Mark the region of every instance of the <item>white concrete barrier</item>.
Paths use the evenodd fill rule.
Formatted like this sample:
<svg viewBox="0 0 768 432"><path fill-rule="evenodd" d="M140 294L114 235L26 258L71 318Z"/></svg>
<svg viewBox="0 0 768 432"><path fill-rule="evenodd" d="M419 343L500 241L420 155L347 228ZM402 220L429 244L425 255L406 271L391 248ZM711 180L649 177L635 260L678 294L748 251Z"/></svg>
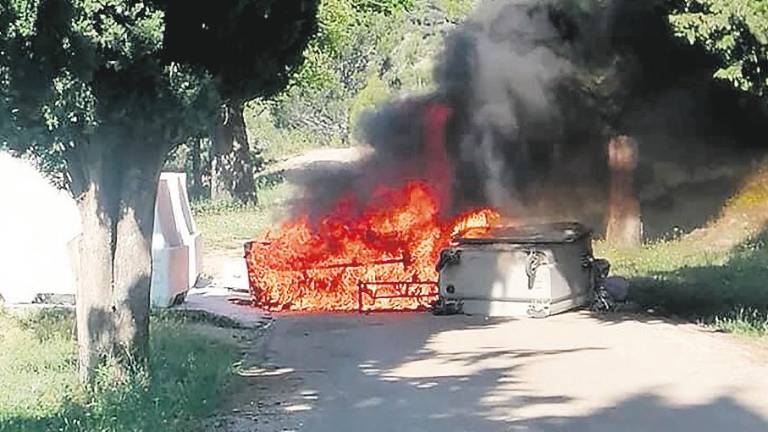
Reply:
<svg viewBox="0 0 768 432"><path fill-rule="evenodd" d="M181 234L184 243L189 249L190 256L189 263L189 276L191 284L190 287L194 286L203 270L203 241L202 236L197 227L192 214L187 188L186 178L186 174L172 174L168 173L162 175L169 177L174 176L177 182L178 198L175 202L179 203L175 208L175 213L180 214L183 221Z"/></svg>
<svg viewBox="0 0 768 432"><path fill-rule="evenodd" d="M196 227L190 208L186 187L186 178L184 174L170 173L163 173L160 178L155 211L155 220L152 249L153 259L152 292L152 305L156 307L168 307L182 301L187 291L195 284L202 269L202 238Z"/></svg>
<svg viewBox="0 0 768 432"><path fill-rule="evenodd" d="M68 193L53 186L28 162L0 152L0 295L7 304L32 303L41 296L52 295L75 296L75 283L68 246L82 231L79 213L75 203ZM202 240L190 210L184 174L163 173L159 182L155 213L155 227L152 242L153 266L151 304L156 307L167 307L183 299L184 295L195 283L202 269Z"/></svg>

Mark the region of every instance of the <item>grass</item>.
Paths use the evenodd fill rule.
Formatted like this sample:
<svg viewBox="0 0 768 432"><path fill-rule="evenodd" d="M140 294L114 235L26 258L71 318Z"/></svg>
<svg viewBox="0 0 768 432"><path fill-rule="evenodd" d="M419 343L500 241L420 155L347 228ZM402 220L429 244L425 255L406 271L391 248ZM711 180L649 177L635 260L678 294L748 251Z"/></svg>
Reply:
<svg viewBox="0 0 768 432"><path fill-rule="evenodd" d="M209 201L196 202L191 206L197 224L204 237L206 248L211 251L218 252L241 253L243 243L256 237L266 228L284 217L287 210L286 203L296 192L294 187L282 181L280 177L261 180L258 189L258 205L244 205L233 203L213 203Z"/></svg>
<svg viewBox="0 0 768 432"><path fill-rule="evenodd" d="M77 379L77 356L74 335L74 322L70 311L53 310L38 312L21 317L0 311L0 431L100 431L107 432L130 431L201 431L201 420L213 413L228 388L238 349L226 331L206 325L210 331L201 331L200 324L188 319L177 319L169 315L154 317L151 327L151 347L150 372L132 377L117 386L111 378L109 367L101 370L94 389L86 390L79 385Z"/></svg>
<svg viewBox="0 0 768 432"><path fill-rule="evenodd" d="M757 309L750 307L742 307L735 309L728 313L716 316L707 324L720 331L751 337L765 337L768 333L768 311Z"/></svg>
<svg viewBox="0 0 768 432"><path fill-rule="evenodd" d="M596 253L607 258L612 262L612 274L627 277L633 285L632 297L634 301L646 308L656 308L663 312L690 319L723 331L753 336L768 336L768 249L764 240L765 236L760 236L728 251L710 251L693 243L682 240L672 240L654 243L634 250L616 250L601 242L596 243Z"/></svg>

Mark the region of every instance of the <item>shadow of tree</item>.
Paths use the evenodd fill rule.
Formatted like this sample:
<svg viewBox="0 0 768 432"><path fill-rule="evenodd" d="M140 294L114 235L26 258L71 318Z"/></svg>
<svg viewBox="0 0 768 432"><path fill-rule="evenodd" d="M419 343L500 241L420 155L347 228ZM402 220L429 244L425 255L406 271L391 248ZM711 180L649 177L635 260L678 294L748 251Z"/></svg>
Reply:
<svg viewBox="0 0 768 432"><path fill-rule="evenodd" d="M765 417L709 384L698 386L664 371L657 380L651 372L669 361L654 355L641 355L637 350L655 349L629 339L649 331L654 335L666 334L664 329L634 325L620 335L583 314L542 320L486 320L481 317L456 316L435 318L424 314L384 314L364 316L292 315L278 318L267 343L266 359L246 378L255 389L249 397L265 398L272 407L267 413L258 413L263 419L289 412L293 424L279 426L316 431L484 431L599 432L659 430L689 432L713 432L731 429L747 432L768 431ZM688 392L697 387L714 401L698 405L683 405L663 399L679 391ZM649 379L631 377L628 384L614 381L626 374L649 373ZM659 383L674 386L672 393L654 387ZM651 345L668 349L667 341ZM688 367L675 360L675 370ZM695 357L707 350L688 351ZM633 383L645 386L646 390L637 390ZM618 359L631 365L609 363ZM532 337L529 332L544 332Z"/></svg>
<svg viewBox="0 0 768 432"><path fill-rule="evenodd" d="M671 403L653 394L645 393L625 400L617 404L583 416L563 417L543 417L513 422L509 431L516 432L616 432L676 431L683 432L720 432L725 431L756 432L768 430L768 423L765 419L731 398L723 397L701 405L688 405L682 406Z"/></svg>
<svg viewBox="0 0 768 432"><path fill-rule="evenodd" d="M755 239L741 245L730 251L728 259L722 263L696 266L685 266L669 271L653 271L642 277L631 278L632 300L645 308L657 308L680 317L708 322L719 316L731 313L735 310L743 307L768 312L768 291L765 286L765 282L768 278L768 250L766 244L768 233L764 231Z"/></svg>
<svg viewBox="0 0 768 432"><path fill-rule="evenodd" d="M369 316L359 319L353 316L341 316L329 323L321 317L292 317L305 334L307 356L315 349L327 349L331 356L316 357L309 381L317 383L323 390L307 397L307 391L291 393L288 404L318 410L307 420L306 429L316 431L334 430L341 431L368 430L372 431L399 430L419 431L434 430L488 431L500 429L504 422L494 420L491 411L503 409L511 396L508 391L499 388L501 382L507 385L518 384L517 370L523 362L600 349L596 347L545 350L513 349L497 344L478 346L467 349L457 345L456 350L438 351L428 345L435 336L448 332L482 330L501 325L509 320L485 320L479 317L432 318L422 314L387 314ZM570 397L556 394L547 395L519 394L514 404L560 404L570 402ZM345 411L349 414L341 417L325 414L328 410L334 412ZM324 343L330 342L330 346L321 346L315 342L316 333ZM369 340L380 340L383 345L369 345ZM343 368L335 367L327 361L344 364ZM296 370L298 374L307 375L307 370ZM332 338L333 333L346 337ZM365 428L360 422L367 418ZM325 373L332 368L333 375Z"/></svg>

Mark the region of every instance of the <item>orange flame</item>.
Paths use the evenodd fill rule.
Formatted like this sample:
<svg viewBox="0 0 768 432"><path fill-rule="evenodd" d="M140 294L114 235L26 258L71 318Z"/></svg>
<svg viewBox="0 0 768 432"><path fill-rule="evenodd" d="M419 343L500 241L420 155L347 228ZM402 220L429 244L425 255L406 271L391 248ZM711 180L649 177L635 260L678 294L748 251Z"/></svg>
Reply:
<svg viewBox="0 0 768 432"><path fill-rule="evenodd" d="M414 285L409 293L418 295L405 298L390 298L402 293L396 285L374 285L378 282L437 281L436 265L441 250L449 245L453 237L495 225L500 219L499 213L487 208L469 212L449 221L440 220L437 192L424 182L411 181L399 189L381 188L375 192L369 203L361 205L352 197L341 199L331 213L315 224L302 217L284 224L277 233L261 241L250 243L246 255L252 296L257 306L272 311L353 311L358 309L358 282L374 283L369 288L379 300L365 307L369 310L423 310L435 299L434 289L427 285Z"/></svg>

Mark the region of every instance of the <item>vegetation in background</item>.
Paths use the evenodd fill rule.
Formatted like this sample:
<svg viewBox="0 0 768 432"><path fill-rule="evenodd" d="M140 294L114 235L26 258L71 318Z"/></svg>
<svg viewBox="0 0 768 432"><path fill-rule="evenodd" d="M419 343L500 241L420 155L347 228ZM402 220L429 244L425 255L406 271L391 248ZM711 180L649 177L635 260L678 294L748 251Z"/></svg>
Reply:
<svg viewBox="0 0 768 432"><path fill-rule="evenodd" d="M99 370L92 390L85 390L78 382L74 321L71 312L64 310L48 310L21 316L10 315L0 311L0 432L20 431L103 432L163 430L184 432L202 430L201 421L212 414L226 393L238 351L227 331L166 314L153 319L152 326L150 369L135 376L114 378L115 370L106 365Z"/></svg>
<svg viewBox="0 0 768 432"><path fill-rule="evenodd" d="M727 313L717 315L707 322L706 324L719 331L750 337L765 337L768 333L768 311L749 307L738 307Z"/></svg>
<svg viewBox="0 0 768 432"><path fill-rule="evenodd" d="M252 162L257 178L259 169L268 168L270 164L320 147L343 147L362 144L356 140L355 125L361 114L384 102L406 95L422 94L434 89L433 62L439 57L444 36L471 12L478 0L394 0L378 1L322 0L318 14L319 30L304 52L306 60L291 80L286 90L274 97L261 97L245 102L244 113ZM189 193L197 200L211 198L213 142L206 138L197 138L182 145L167 159L166 169L188 173Z"/></svg>
<svg viewBox="0 0 768 432"><path fill-rule="evenodd" d="M266 161L283 159L311 148L355 145L355 125L361 114L381 103L404 95L423 94L433 89L433 63L440 53L444 36L474 8L476 0L398 0L364 2L349 0L323 0L319 12L320 30L305 52L307 60L295 76L287 90L275 98L253 101L246 112L249 134L255 138L259 149L264 149Z"/></svg>
<svg viewBox="0 0 768 432"><path fill-rule="evenodd" d="M707 251L706 245L680 239L656 242L637 249L619 250L602 243L596 245L597 253L608 258L612 265L611 274L627 277L632 283L632 300L645 308L653 308L664 314L670 314L704 323L726 331L758 335L768 335L768 292L765 288L765 282L768 278L768 248L764 236L749 241L733 250Z"/></svg>
<svg viewBox="0 0 768 432"><path fill-rule="evenodd" d="M280 1L274 0L234 0L223 6L221 2L187 1L174 3L188 17L183 21L169 22L167 35L182 37L165 39L169 50L177 55L174 59L192 62L210 72L222 101L215 124L210 134L211 146L211 198L215 200L237 200L243 202L256 201L253 179L255 162L258 168L258 159L251 159L250 145L243 116L244 104L252 99L270 97L283 89L304 58L304 50L317 28L317 0Z"/></svg>
<svg viewBox="0 0 768 432"><path fill-rule="evenodd" d="M361 2L346 0L326 0L322 3L319 17L321 30L307 49L307 60L287 91L274 99L256 102L258 108L252 109L247 117L250 134L260 140L259 147L267 150L267 160L286 158L310 147L355 145L354 126L360 114L382 102L408 94L424 93L434 89L433 62L440 55L443 37L473 10L479 0L393 0L382 3L382 7L374 10L364 7L354 7ZM676 35L693 44L698 44L721 60L716 76L732 81L737 88L763 96L768 85L768 6L762 0L685 0L681 1L659 0L655 3L668 14ZM604 2L600 0L566 0L566 7L578 15L590 14ZM601 80L601 71L595 71L596 76L585 80Z"/></svg>
<svg viewBox="0 0 768 432"><path fill-rule="evenodd" d="M682 9L671 15L670 20L677 34L692 44L698 44L719 57L721 64L715 76L729 81L737 88L765 97L768 90L768 3L762 0L684 0Z"/></svg>

